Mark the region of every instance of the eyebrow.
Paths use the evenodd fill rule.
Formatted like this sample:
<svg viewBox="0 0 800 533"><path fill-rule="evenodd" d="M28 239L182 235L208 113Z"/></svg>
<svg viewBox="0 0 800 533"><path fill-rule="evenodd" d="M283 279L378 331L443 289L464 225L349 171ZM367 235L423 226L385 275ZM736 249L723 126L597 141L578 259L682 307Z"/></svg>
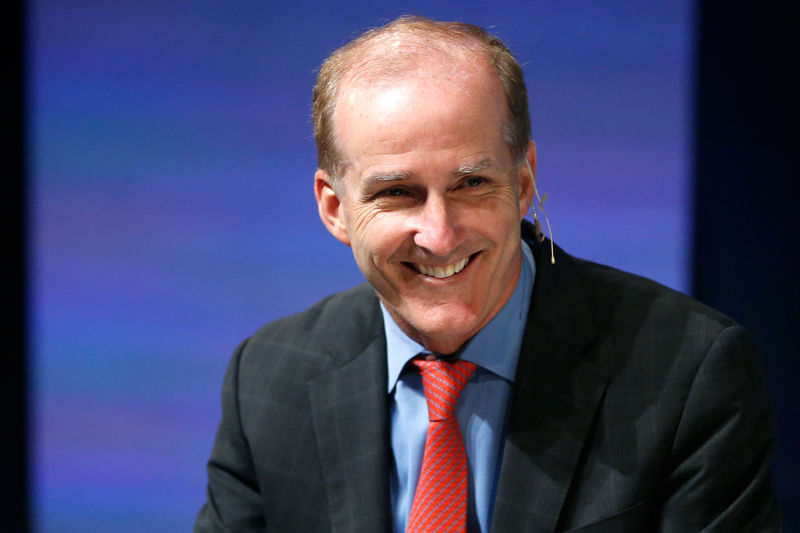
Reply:
<svg viewBox="0 0 800 533"><path fill-rule="evenodd" d="M412 173L400 171L395 172L382 173L380 172L372 173L364 177L362 181L368 184L374 182L387 182L403 180L410 178Z"/></svg>
<svg viewBox="0 0 800 533"><path fill-rule="evenodd" d="M411 178L414 173L402 171L396 171L392 172L377 172L369 174L362 179L363 184L392 182L405 180ZM452 176L461 177L479 173L488 168L499 168L496 162L491 159L484 159L472 164L462 164L457 169L452 172Z"/></svg>
<svg viewBox="0 0 800 533"><path fill-rule="evenodd" d="M479 173L488 168L495 167L500 168L492 159L483 159L476 163L468 165L464 164L460 165L452 174L456 176L465 176Z"/></svg>

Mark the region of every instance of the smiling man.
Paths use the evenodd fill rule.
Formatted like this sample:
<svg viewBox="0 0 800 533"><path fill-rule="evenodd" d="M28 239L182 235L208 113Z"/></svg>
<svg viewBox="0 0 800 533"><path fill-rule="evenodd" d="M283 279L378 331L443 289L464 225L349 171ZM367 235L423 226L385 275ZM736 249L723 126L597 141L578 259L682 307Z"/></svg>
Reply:
<svg viewBox="0 0 800 533"><path fill-rule="evenodd" d="M313 182L320 216L331 234L350 248L368 283L326 299L304 312L267 325L241 345L232 358L223 388L223 415L208 468L208 498L196 522L195 531L411 531L773 531L780 526L769 470L774 433L758 359L750 335L728 318L654 282L571 257L546 240L536 226L523 220L535 196L536 151L530 133L526 91L521 69L503 43L476 26L406 16L367 33L332 54L321 69L314 92L314 124L320 163Z"/></svg>
<svg viewBox="0 0 800 533"><path fill-rule="evenodd" d="M343 160L335 175L320 168L314 182L321 218L333 235L352 248L358 266L398 326L414 340L440 355L453 353L492 319L511 296L519 275L522 260L520 224L533 198L533 182L522 162L513 158L503 134L508 115L502 85L485 53L476 46L437 50L406 38L395 45L394 52L411 64L395 73L375 75L354 65L341 81L332 118L335 142ZM382 47L362 52L364 65L375 59L369 56L385 53ZM532 142L524 156L535 166L535 152Z"/></svg>

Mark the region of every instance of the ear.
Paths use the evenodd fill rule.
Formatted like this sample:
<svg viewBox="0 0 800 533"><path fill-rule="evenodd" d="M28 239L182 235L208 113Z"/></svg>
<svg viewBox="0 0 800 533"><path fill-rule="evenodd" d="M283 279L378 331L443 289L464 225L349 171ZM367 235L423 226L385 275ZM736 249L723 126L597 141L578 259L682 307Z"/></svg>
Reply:
<svg viewBox="0 0 800 533"><path fill-rule="evenodd" d="M534 199L534 195L536 186L536 145L534 141L530 140L528 145L528 149L526 155L527 165L524 161L519 171L518 177L519 187L519 199L520 219L524 218Z"/></svg>
<svg viewBox="0 0 800 533"><path fill-rule="evenodd" d="M347 246L351 245L344 218L343 206L340 199L334 190L327 172L320 169L315 172L314 183L314 191L318 206L319 215L323 223L331 234Z"/></svg>

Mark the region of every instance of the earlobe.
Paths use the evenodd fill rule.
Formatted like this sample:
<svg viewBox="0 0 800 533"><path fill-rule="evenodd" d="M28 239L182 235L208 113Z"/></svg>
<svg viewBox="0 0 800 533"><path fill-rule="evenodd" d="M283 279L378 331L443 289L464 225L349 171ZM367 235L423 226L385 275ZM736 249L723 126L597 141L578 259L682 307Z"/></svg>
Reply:
<svg viewBox="0 0 800 533"><path fill-rule="evenodd" d="M323 223L331 234L347 246L351 245L344 218L343 207L341 200L334 190L327 172L320 169L315 172L314 185L314 189L317 202L319 215Z"/></svg>

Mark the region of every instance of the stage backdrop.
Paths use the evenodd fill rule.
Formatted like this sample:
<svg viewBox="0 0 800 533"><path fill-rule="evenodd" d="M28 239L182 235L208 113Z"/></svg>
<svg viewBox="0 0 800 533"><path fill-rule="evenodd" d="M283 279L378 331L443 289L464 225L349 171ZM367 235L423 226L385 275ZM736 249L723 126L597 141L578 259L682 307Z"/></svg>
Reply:
<svg viewBox="0 0 800 533"><path fill-rule="evenodd" d="M310 92L315 70L326 56L358 31L407 12L485 25L508 42L525 67L539 158L539 188L549 194L547 208L556 241L569 252L648 276L680 290L687 289L691 64L694 9L689 0L649 3L624 1L528 2L399 2L129 1L35 0L29 4L29 126L32 281L30 285L34 467L32 482L37 532L187 531L204 499L205 465L218 419L221 381L228 358L237 343L265 322L302 309L326 295L362 281L348 249L328 235L318 220L311 187L316 159L309 117Z"/></svg>

